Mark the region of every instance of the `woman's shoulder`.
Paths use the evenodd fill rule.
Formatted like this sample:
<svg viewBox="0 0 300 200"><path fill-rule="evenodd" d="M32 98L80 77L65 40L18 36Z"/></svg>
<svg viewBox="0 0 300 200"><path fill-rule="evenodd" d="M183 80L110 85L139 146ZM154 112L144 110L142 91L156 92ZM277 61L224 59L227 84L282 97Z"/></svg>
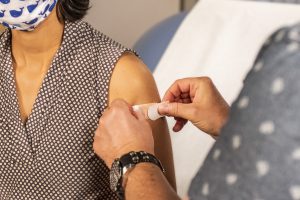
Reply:
<svg viewBox="0 0 300 200"><path fill-rule="evenodd" d="M77 23L78 29L82 31L81 34L85 41L89 41L91 46L98 48L104 49L107 51L111 50L112 51L120 51L129 50L125 46L118 42L113 39L102 32L98 30L91 25L87 22L80 20L74 23Z"/></svg>

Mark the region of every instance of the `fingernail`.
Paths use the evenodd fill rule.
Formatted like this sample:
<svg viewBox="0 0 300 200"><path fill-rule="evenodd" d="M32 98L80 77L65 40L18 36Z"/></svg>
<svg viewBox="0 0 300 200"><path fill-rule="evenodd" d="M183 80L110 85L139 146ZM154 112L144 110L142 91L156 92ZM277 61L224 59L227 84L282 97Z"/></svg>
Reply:
<svg viewBox="0 0 300 200"><path fill-rule="evenodd" d="M159 114L167 114L169 110L169 102L162 102L159 106L158 108Z"/></svg>

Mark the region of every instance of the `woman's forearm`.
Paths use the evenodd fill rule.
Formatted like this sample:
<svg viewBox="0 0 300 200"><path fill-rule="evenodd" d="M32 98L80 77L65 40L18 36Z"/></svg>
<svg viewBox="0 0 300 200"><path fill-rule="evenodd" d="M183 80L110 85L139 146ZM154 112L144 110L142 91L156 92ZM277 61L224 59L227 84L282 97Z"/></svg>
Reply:
<svg viewBox="0 0 300 200"><path fill-rule="evenodd" d="M167 180L164 175L158 167L150 163L141 163L136 166L132 171L127 174L127 179L125 188L125 192L126 200L134 200L132 199L147 200L151 199L160 200L178 200L180 199Z"/></svg>

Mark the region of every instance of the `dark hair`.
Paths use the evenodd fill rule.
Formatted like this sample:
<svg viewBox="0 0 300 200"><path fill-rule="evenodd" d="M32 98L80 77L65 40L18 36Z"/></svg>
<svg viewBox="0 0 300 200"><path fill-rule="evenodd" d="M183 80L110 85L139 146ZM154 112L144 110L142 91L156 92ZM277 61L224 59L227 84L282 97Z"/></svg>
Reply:
<svg viewBox="0 0 300 200"><path fill-rule="evenodd" d="M57 5L57 14L60 21L65 21L67 20L72 22L82 19L87 13L90 7L89 4L90 1L88 0L58 0Z"/></svg>

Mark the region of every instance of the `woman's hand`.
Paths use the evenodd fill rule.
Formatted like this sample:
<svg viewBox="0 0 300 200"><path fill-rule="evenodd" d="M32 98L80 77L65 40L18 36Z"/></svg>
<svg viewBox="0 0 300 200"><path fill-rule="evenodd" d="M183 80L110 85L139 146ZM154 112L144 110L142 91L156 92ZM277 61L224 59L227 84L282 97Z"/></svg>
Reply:
<svg viewBox="0 0 300 200"><path fill-rule="evenodd" d="M198 128L214 137L219 136L220 131L223 126L226 122L229 114L230 109L228 105L216 88L210 78L204 77L199 78L189 78L178 80L169 88L164 97L162 101L171 102L162 104L159 108L159 112L164 115L175 117L176 123L173 129L176 132L180 131L189 120Z"/></svg>
<svg viewBox="0 0 300 200"><path fill-rule="evenodd" d="M126 102L122 100L115 100L102 116L100 120L100 124L95 134L93 147L96 154L104 160L108 167L110 167L115 158L119 158L123 155L132 151L144 151L149 153L154 154L154 141L151 128L149 124L146 120L144 116L141 112L133 112L132 107Z"/></svg>

